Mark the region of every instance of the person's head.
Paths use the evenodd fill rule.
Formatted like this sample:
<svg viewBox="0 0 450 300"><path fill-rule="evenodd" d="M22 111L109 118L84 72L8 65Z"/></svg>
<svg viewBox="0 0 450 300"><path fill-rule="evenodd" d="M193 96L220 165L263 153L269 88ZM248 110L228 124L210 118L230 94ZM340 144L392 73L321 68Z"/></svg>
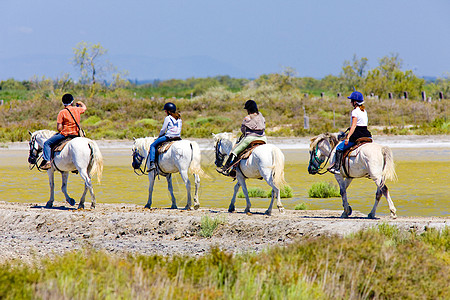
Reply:
<svg viewBox="0 0 450 300"><path fill-rule="evenodd" d="M357 91L355 91L348 97L346 98L350 99L353 105L356 105L360 106L364 104L364 98L362 93Z"/></svg>
<svg viewBox="0 0 450 300"><path fill-rule="evenodd" d="M177 119L181 118L180 114L177 112L176 111L176 106L175 104L171 102L167 102L162 109L166 111L168 115L170 115L175 118Z"/></svg>
<svg viewBox="0 0 450 300"><path fill-rule="evenodd" d="M256 102L253 100L247 100L245 104L244 109L246 109L249 114L254 113L258 113L258 108Z"/></svg>
<svg viewBox="0 0 450 300"><path fill-rule="evenodd" d="M62 103L66 106L71 105L73 103L74 99L72 95L67 93L62 96Z"/></svg>

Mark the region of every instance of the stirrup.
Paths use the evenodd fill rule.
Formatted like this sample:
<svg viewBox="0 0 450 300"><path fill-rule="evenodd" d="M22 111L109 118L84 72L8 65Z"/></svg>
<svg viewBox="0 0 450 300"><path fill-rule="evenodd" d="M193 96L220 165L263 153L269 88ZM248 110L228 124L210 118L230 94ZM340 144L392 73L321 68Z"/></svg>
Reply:
<svg viewBox="0 0 450 300"><path fill-rule="evenodd" d="M154 162L150 162L149 171L152 171L156 169L156 164Z"/></svg>
<svg viewBox="0 0 450 300"><path fill-rule="evenodd" d="M335 167L331 167L327 169L330 173L334 174L338 174L338 175L340 174L340 170L338 169L333 168Z"/></svg>

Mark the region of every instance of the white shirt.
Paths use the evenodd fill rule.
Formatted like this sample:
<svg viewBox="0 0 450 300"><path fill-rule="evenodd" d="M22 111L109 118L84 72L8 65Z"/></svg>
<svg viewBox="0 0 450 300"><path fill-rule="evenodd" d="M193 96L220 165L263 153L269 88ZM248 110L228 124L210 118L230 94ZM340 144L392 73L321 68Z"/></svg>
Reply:
<svg viewBox="0 0 450 300"><path fill-rule="evenodd" d="M352 112L351 114L352 118L356 116L357 120L356 126L368 126L368 118L367 111L361 111L360 107L356 107Z"/></svg>
<svg viewBox="0 0 450 300"><path fill-rule="evenodd" d="M165 117L162 129L161 130L159 136L163 136L164 135L170 138L175 137L180 137L181 133L182 124L182 120L178 118L178 120L173 117L169 115Z"/></svg>

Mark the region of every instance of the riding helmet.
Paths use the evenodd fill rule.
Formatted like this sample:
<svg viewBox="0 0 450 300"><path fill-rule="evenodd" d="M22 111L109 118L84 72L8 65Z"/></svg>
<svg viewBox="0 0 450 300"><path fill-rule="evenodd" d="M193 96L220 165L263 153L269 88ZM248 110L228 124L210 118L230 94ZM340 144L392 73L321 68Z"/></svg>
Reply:
<svg viewBox="0 0 450 300"><path fill-rule="evenodd" d="M165 104L163 110L167 110L169 112L175 113L176 111L176 107L174 103L169 102Z"/></svg>
<svg viewBox="0 0 450 300"><path fill-rule="evenodd" d="M73 101L74 99L72 95L67 93L62 96L62 101L64 105L70 105Z"/></svg>
<svg viewBox="0 0 450 300"><path fill-rule="evenodd" d="M258 113L258 108L256 102L253 100L249 100L247 101L246 102L244 108L245 109L250 113Z"/></svg>
<svg viewBox="0 0 450 300"><path fill-rule="evenodd" d="M357 91L356 91L352 92L352 94L348 97L347 98L355 101L359 104L357 105L362 105L364 102L364 98L362 93Z"/></svg>

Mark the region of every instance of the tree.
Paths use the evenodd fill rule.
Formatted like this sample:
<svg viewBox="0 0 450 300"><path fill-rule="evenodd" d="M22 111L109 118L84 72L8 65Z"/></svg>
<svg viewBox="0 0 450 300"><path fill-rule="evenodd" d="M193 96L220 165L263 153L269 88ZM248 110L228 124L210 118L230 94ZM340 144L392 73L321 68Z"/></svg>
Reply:
<svg viewBox="0 0 450 300"><path fill-rule="evenodd" d="M90 44L83 41L78 43L74 49L74 53L73 64L79 68L81 73L81 82L88 82L94 85L97 83L98 79L102 77L109 72L113 71L115 68L109 62L104 59L104 55L108 52L106 49L102 47L100 43L96 44Z"/></svg>
<svg viewBox="0 0 450 300"><path fill-rule="evenodd" d="M365 56L360 59L357 58L356 53L353 57L352 62L346 60L343 65L342 70L340 77L341 77L342 85L347 91L351 91L354 87L359 88L363 83L366 72L366 69L368 60Z"/></svg>

